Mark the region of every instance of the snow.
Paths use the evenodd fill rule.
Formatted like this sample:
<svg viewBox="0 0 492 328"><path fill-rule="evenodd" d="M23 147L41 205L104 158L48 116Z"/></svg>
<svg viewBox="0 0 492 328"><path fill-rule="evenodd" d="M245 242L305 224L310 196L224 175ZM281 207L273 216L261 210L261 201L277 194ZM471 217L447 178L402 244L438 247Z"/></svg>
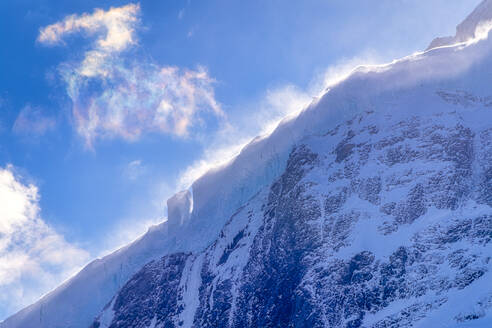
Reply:
<svg viewBox="0 0 492 328"><path fill-rule="evenodd" d="M184 278L180 283L180 289L184 289L183 298L180 303L184 310L180 313L180 321L183 322L182 327L185 328L191 328L193 324L193 318L195 317L195 313L200 303L199 300L199 289L201 282L200 270L202 266L204 254L200 254L197 258L189 258L186 264L182 278Z"/></svg>
<svg viewBox="0 0 492 328"><path fill-rule="evenodd" d="M232 298L229 322L231 325L233 320L232 315L235 313L237 300L241 283L243 270L250 258L250 252L254 239L263 222L263 214L261 207L265 202L267 198L269 190L265 188L266 189L256 195L244 206L239 209L227 223L221 232L221 236L216 242L212 248L212 259L213 266L210 268L215 276L213 283L214 289L219 280L223 281L229 279L232 283L231 292ZM224 263L219 262L226 250L230 251L227 261ZM231 250L231 245L234 245L234 239L239 236L244 236L237 241Z"/></svg>
<svg viewBox="0 0 492 328"><path fill-rule="evenodd" d="M268 136L255 139L243 149L239 155L228 164L210 171L193 183L191 195L188 191L179 193L168 201L168 221L152 228L143 236L131 244L101 259L93 261L74 277L40 300L1 323L0 328L49 328L60 327L85 328L131 276L146 263L167 254L179 251L198 253L215 240L227 221L238 208L243 205L264 187L270 184L284 170L289 153L294 145L308 135L320 135L360 113L365 113L377 108L379 119L390 113L395 120L422 114L439 113L453 105L449 101L468 101L469 107L462 109L467 119L477 126L489 125L490 114L483 114L484 102L479 100L490 97L490 76L492 68L492 40L485 39L477 42L437 48L401 59L386 65L358 68L345 80L334 86L320 99L315 101L296 117L285 120ZM189 327L198 302L199 266L197 258L189 267L189 279L186 283L184 327ZM492 18L492 0L486 0L458 28L457 36L460 40L471 35L470 31L484 18ZM387 256L387 251L379 249L368 239L362 239L363 246L371 248L381 256ZM475 98L471 100L459 90L472 90ZM370 229L362 218L356 230ZM443 90L451 94L445 99L437 93ZM244 261L243 256L238 252L237 261ZM479 281L491 281L489 274ZM391 245L394 241L386 240Z"/></svg>
<svg viewBox="0 0 492 328"><path fill-rule="evenodd" d="M477 37L480 32L481 27L488 24L492 19L492 0L484 0L475 9L462 23L457 26L455 36L439 37L433 40L429 46L428 49L444 46L448 46L457 43L466 42Z"/></svg>
<svg viewBox="0 0 492 328"><path fill-rule="evenodd" d="M192 208L192 198L191 193L187 190L178 193L174 195L174 196L167 200L168 220L167 218L169 229L173 229L176 227L182 226L189 219Z"/></svg>
<svg viewBox="0 0 492 328"><path fill-rule="evenodd" d="M446 295L449 300L439 308L429 313L427 317L420 321L416 327L447 327L445 328L491 327L492 319L492 296L490 287L490 283L492 278L492 262L488 262L488 272L478 279L466 288L459 290L453 289ZM475 320L458 323L453 315L457 313L465 314L472 314L476 313L483 316ZM489 300L488 307L481 308L477 308L477 304L484 300ZM492 254L492 247L489 245L481 251L487 254Z"/></svg>
<svg viewBox="0 0 492 328"><path fill-rule="evenodd" d="M472 89L477 96L484 97L488 96L487 84L479 82L488 80L487 74L490 60L487 56L491 51L492 42L487 41L474 44L435 49L422 53L413 55L387 65L359 68L346 80L329 90L326 95L303 111L297 118L281 123L275 131L267 137L258 139L250 144L229 164L204 175L193 184L194 209L190 220L196 229L205 233L195 239L196 245L202 247L210 239L202 240L201 236L217 234L213 227L222 225L226 217L230 216L236 208L242 205L263 186L272 182L285 167L286 159L293 145L298 142L306 135L316 134L335 128L339 122L344 122L356 114L376 108L380 117L387 113L399 118L434 112L438 113L449 107L436 93L439 89L450 90ZM395 113L395 103L400 105Z"/></svg>
<svg viewBox="0 0 492 328"><path fill-rule="evenodd" d="M40 328L45 327L88 327L94 318L116 293L136 271L151 260L160 257L164 250L159 240L165 239L168 234L166 222L149 229L149 232L134 242L101 259L94 260L76 275L34 304L28 307L1 323L0 327Z"/></svg>
<svg viewBox="0 0 492 328"><path fill-rule="evenodd" d="M457 41L462 42L467 41L468 39L476 37L476 31L480 24L481 23L489 21L492 19L492 0L483 0L477 7L462 23L457 26L456 33L456 37Z"/></svg>
<svg viewBox="0 0 492 328"><path fill-rule="evenodd" d="M113 299L105 309L99 317L100 327L102 328L106 328L110 327L112 321L114 316L114 313L113 308L116 300L115 296Z"/></svg>
<svg viewBox="0 0 492 328"><path fill-rule="evenodd" d="M149 326L147 327L150 328L156 328L156 324L157 320L155 316L154 317L151 322Z"/></svg>

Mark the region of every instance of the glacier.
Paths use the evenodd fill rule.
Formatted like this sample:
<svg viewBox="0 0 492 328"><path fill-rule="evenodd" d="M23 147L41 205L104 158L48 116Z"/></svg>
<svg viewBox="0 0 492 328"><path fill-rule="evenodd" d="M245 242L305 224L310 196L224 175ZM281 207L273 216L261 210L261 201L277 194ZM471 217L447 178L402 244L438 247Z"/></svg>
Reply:
<svg viewBox="0 0 492 328"><path fill-rule="evenodd" d="M248 326L375 327L492 327L491 246L492 164L492 94L489 87L492 75L492 41L482 29L492 17L492 0L486 0L458 27L456 36L434 41L428 50L383 65L358 67L344 80L333 86L295 117L287 118L269 135L254 139L231 162L210 171L193 183L190 191L180 192L168 201L168 220L154 227L133 243L89 264L83 270L37 302L0 323L0 328L117 327L244 327ZM296 307L285 300L296 300Z"/></svg>

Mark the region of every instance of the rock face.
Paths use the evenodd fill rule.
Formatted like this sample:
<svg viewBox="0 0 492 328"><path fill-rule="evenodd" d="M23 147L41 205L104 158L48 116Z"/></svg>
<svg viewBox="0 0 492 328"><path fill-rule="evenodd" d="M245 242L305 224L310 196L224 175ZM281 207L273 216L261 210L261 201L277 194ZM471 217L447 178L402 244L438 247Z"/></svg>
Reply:
<svg viewBox="0 0 492 328"><path fill-rule="evenodd" d="M467 327L472 324L490 325L492 310L492 183L492 128L475 128L457 112L461 105L455 104L450 111L402 119L369 111L351 118L338 126L319 135L308 136L291 151L284 173L268 187L261 191L231 217L215 242L202 252L191 254L171 254L147 265L126 284L94 323L93 327L442 327ZM479 110L491 114L492 108L484 106ZM449 97L439 95L444 103Z"/></svg>

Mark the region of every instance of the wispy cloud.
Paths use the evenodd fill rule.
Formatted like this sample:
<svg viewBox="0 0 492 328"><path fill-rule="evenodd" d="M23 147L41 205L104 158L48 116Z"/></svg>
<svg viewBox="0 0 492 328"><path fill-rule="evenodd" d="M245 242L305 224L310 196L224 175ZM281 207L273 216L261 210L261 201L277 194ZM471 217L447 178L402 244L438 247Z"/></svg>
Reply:
<svg viewBox="0 0 492 328"><path fill-rule="evenodd" d="M118 223L112 227L111 233L105 241L102 247L95 256L101 258L112 253L120 248L133 242L142 236L153 226L160 224L165 220L165 216L157 217L159 216L145 217L142 215L132 217L122 218L116 222Z"/></svg>
<svg viewBox="0 0 492 328"><path fill-rule="evenodd" d="M215 99L213 85L215 81L208 74L207 70L202 67L192 70L169 66L161 66L143 58L128 55L128 50L137 44L136 30L140 22L140 7L137 3L107 10L96 9L93 14L73 15L67 17L62 21L46 27L40 30L38 41L44 44L60 44L69 34L85 32L96 37L80 60L65 63L60 66L61 75L66 84L67 93L73 104L73 116L77 131L84 139L87 146L91 147L96 139L119 137L128 140L136 140L144 133L153 132L170 134L181 137L188 136L191 128L201 121L202 114L206 112L215 117L222 117L223 113L219 104Z"/></svg>
<svg viewBox="0 0 492 328"><path fill-rule="evenodd" d="M0 168L0 298L1 308L11 312L29 304L75 272L89 259L88 253L67 241L40 217L39 198L38 190L35 185L22 183L20 176L16 175L12 166Z"/></svg>
<svg viewBox="0 0 492 328"><path fill-rule="evenodd" d="M312 101L312 96L307 92L293 85L286 85L270 90L266 91L262 99L247 105L243 108L242 113L248 113L243 116L232 119L219 131L210 138L206 140L206 145L203 154L200 159L188 166L181 174L178 183L179 190L187 188L199 177L212 168L225 164L237 155L245 145L258 136L265 136L271 133L281 120L288 116L298 113Z"/></svg>
<svg viewBox="0 0 492 328"><path fill-rule="evenodd" d="M33 106L28 104L22 108L17 117L13 125L12 129L14 133L23 135L36 136L40 136L51 130L55 128L56 124L56 119L52 117L45 115L42 108Z"/></svg>
<svg viewBox="0 0 492 328"><path fill-rule="evenodd" d="M162 223L166 217L166 200L173 195L174 188L165 181L158 181L158 179L153 179L154 183L148 185L144 195L145 201L137 201L131 209L126 215L115 220L114 224L111 229L111 233L105 239L101 249L97 251L97 255L101 257L110 253L132 242L147 232L150 227Z"/></svg>
<svg viewBox="0 0 492 328"><path fill-rule="evenodd" d="M133 160L126 165L123 170L123 175L125 179L132 181L134 181L141 177L146 172L146 168L144 164L143 164L141 160Z"/></svg>
<svg viewBox="0 0 492 328"><path fill-rule="evenodd" d="M361 65L373 65L386 61L382 57L373 52L367 51L360 55L352 58L343 59L319 73L313 79L307 86L301 87L290 84L280 86L266 91L262 98L245 106L241 112L247 114L231 120L206 143L202 157L184 169L180 176L177 184L179 190L187 188L198 178L211 169L225 164L238 155L242 148L256 137L264 137L272 133L282 120L294 118L315 99L322 96L330 87L345 79L355 69Z"/></svg>

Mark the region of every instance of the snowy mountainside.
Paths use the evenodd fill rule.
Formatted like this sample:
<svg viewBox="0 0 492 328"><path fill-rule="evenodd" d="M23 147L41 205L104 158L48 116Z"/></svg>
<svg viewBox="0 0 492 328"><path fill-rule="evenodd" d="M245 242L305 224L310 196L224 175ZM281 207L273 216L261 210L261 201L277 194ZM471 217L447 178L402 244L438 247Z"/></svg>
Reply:
<svg viewBox="0 0 492 328"><path fill-rule="evenodd" d="M458 113L463 105L456 103L443 112L405 118L368 111L320 134L304 138L291 152L284 173L269 186L253 197L231 217L215 242L202 252L171 254L148 264L123 287L91 327L422 327L488 327L492 322L492 200L490 175L492 155L492 127L477 127L476 122L491 117L492 106L473 105L466 114ZM434 105L449 104L447 98L435 92Z"/></svg>
<svg viewBox="0 0 492 328"><path fill-rule="evenodd" d="M295 118L284 121L270 136L253 140L231 163L205 174L193 184L192 194L180 193L171 199L168 221L151 229L137 241L102 259L94 261L77 275L36 303L1 323L0 328L109 327L208 327L283 326L388 327L400 326L465 327L490 323L491 289L486 282L490 281L492 180L491 120L492 116L492 40L484 39L476 42L437 48L378 67L360 67ZM478 8L487 8L491 0L486 0Z"/></svg>

